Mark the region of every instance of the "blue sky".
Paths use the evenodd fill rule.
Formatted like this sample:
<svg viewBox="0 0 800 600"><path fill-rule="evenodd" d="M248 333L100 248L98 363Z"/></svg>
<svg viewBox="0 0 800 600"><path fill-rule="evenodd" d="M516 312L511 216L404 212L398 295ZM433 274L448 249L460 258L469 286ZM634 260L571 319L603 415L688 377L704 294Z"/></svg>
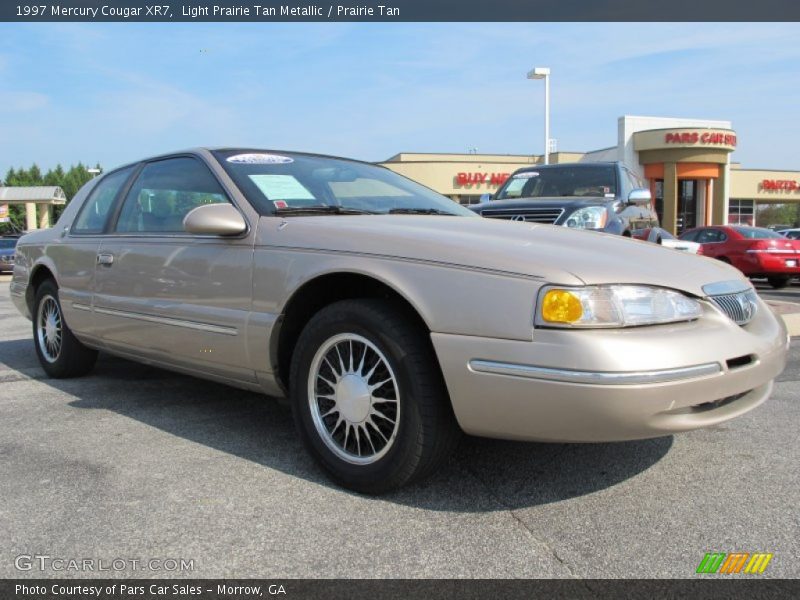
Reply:
<svg viewBox="0 0 800 600"><path fill-rule="evenodd" d="M584 151L616 144L616 117L625 114L733 120L740 144L733 158L750 168L800 169L800 31L796 24L611 24L607 23L525 24L5 24L0 24L0 175L10 166L100 163L106 168L153 154L198 145L238 145L320 152L378 161L401 151L464 152L473 147L482 153L541 153L543 85L524 76L533 65L552 68L552 134L561 150Z"/></svg>

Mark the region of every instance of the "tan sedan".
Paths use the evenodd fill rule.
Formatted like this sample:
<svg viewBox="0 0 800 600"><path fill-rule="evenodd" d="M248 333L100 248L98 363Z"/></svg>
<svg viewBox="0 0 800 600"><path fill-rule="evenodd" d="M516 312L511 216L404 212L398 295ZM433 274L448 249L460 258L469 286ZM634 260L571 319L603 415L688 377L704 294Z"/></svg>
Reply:
<svg viewBox="0 0 800 600"><path fill-rule="evenodd" d="M52 229L28 234L19 241L11 292L18 309L33 321L34 344L44 370L53 378L88 374L99 350L275 396L289 395L299 433L312 455L337 482L360 491L378 494L434 471L462 433L511 439L586 442L648 438L714 425L743 414L766 400L786 360L787 331L737 270L723 263L617 237L545 225L483 219L434 192L379 166L308 154L242 149L200 149L152 158L116 169L85 185Z"/></svg>

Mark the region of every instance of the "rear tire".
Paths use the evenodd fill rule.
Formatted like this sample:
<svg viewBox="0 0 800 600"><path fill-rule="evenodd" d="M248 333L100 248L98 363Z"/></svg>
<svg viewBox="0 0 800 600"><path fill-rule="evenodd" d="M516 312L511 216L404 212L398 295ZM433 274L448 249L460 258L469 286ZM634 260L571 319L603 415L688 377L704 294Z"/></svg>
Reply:
<svg viewBox="0 0 800 600"><path fill-rule="evenodd" d="M341 300L325 307L310 320L302 332L292 357L290 384L293 414L302 441L313 457L333 480L347 488L367 494L380 494L426 476L440 466L456 445L461 433L455 420L438 361L425 331L402 305L376 299Z"/></svg>
<svg viewBox="0 0 800 600"><path fill-rule="evenodd" d="M775 289L782 289L788 286L790 282L790 277L768 277L768 282L771 287Z"/></svg>
<svg viewBox="0 0 800 600"><path fill-rule="evenodd" d="M41 284L36 291L33 310L33 335L36 352L42 368L52 378L68 378L82 376L91 371L97 359L98 352L87 347L75 338L64 319L58 294L58 288L53 280L49 279Z"/></svg>

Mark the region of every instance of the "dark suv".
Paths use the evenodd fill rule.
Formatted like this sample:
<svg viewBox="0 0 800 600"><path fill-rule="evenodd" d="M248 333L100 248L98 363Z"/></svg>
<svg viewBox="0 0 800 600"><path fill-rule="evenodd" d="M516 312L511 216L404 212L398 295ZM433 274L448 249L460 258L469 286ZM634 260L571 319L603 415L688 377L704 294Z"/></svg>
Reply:
<svg viewBox="0 0 800 600"><path fill-rule="evenodd" d="M651 195L639 178L620 162L599 162L595 163L572 163L527 167L516 171L492 197L486 196L486 202L469 207L483 217L560 225L573 228L599 231L629 236L633 230L658 227L658 217L652 206Z"/></svg>

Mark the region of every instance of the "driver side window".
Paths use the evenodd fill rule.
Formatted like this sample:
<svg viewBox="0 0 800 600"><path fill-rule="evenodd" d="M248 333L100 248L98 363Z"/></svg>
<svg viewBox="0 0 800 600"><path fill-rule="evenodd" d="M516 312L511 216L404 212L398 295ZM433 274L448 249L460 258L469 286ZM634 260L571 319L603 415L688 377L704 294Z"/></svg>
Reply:
<svg viewBox="0 0 800 600"><path fill-rule="evenodd" d="M204 204L224 203L229 201L224 191L207 167L198 160L190 157L178 157L153 162L146 165L131 188L124 202L117 224L116 231L125 233L132 232L153 233L158 232L183 233L183 218L193 209Z"/></svg>

